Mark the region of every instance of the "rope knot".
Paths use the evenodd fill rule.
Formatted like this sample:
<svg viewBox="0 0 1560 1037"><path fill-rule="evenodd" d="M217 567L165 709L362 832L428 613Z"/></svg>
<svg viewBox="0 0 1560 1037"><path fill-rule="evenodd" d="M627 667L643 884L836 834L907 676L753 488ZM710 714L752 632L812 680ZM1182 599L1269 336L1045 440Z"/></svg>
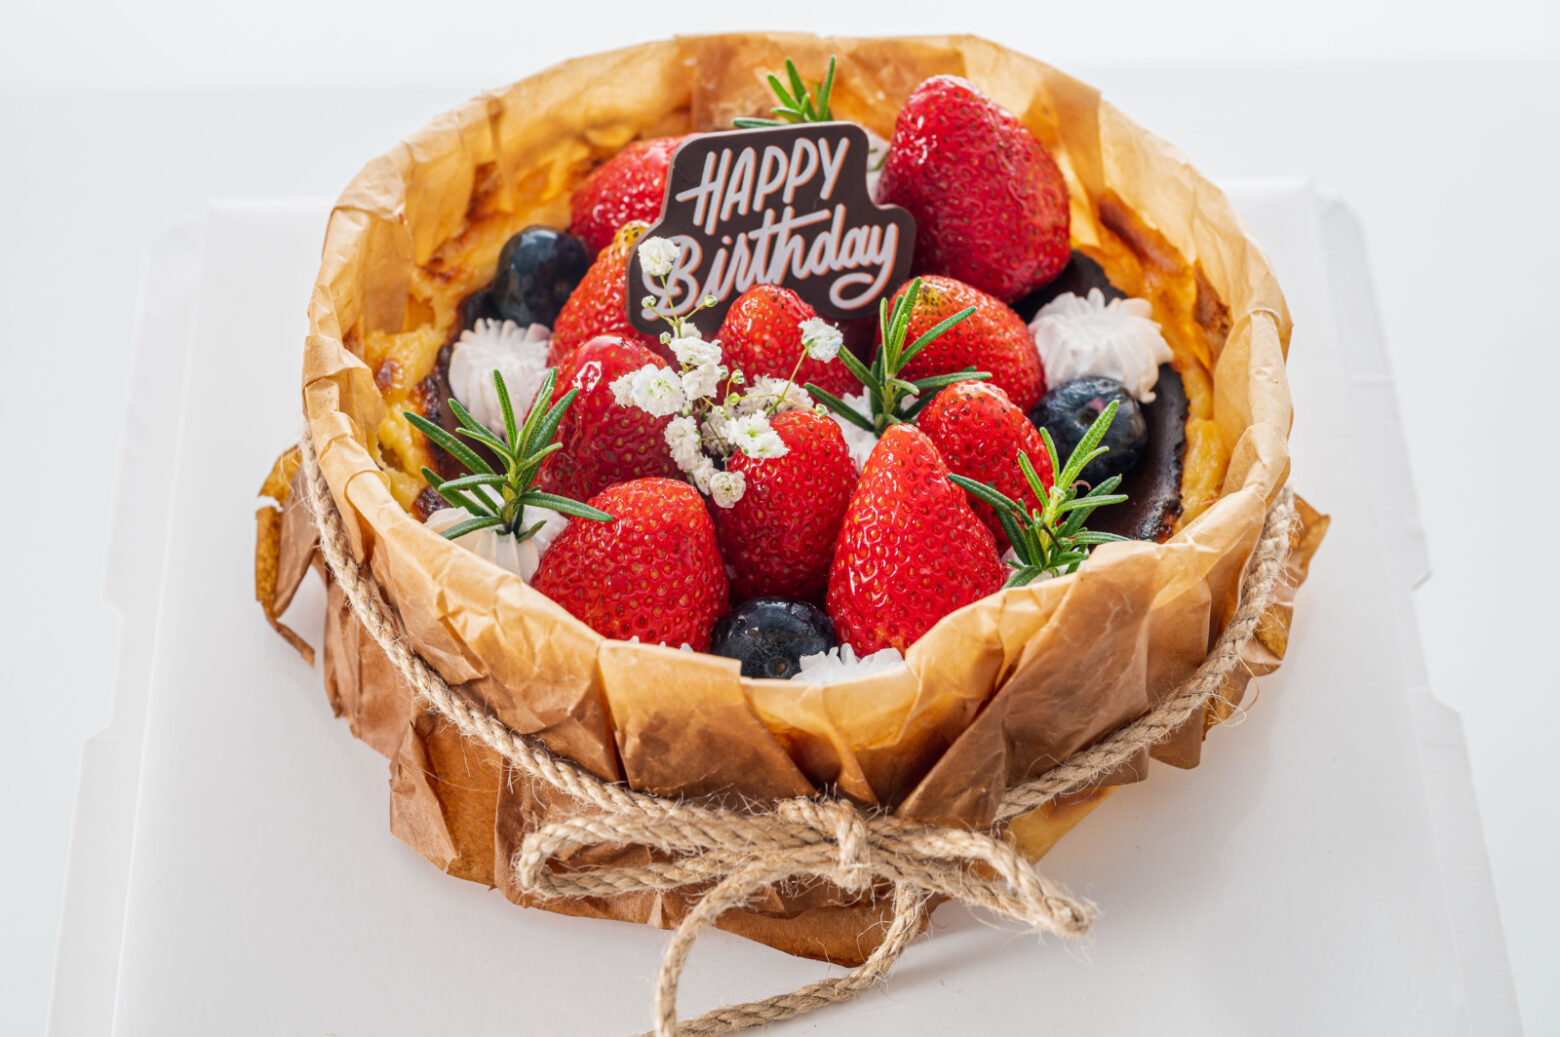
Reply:
<svg viewBox="0 0 1560 1037"><path fill-rule="evenodd" d="M868 827L861 813L850 803L842 800L798 798L781 802L776 813L785 820L806 827L821 839L833 843L837 851L836 866L829 879L843 889L854 892L864 889L872 883L871 847Z"/></svg>
<svg viewBox="0 0 1560 1037"><path fill-rule="evenodd" d="M1014 818L1088 784L1180 728L1219 691L1261 621L1285 562L1296 508L1287 488L1272 509L1244 576L1240 606L1198 670L1152 712L1078 752L1042 775L1005 791L991 826L984 831L901 820L891 815L865 815L845 800L799 798L782 801L771 811L740 812L654 797L601 781L512 730L456 692L410 646L372 576L350 553L350 545L309 434L299 443L308 502L320 532L319 550L359 620L423 703L450 720L462 734L498 752L521 772L593 812L553 820L526 834L510 863L519 886L533 896L577 898L701 889L668 945L655 992L655 1034L713 1034L796 1016L854 995L881 979L920 928L925 905L932 896L956 900L1057 935L1078 936L1090 929L1094 910L1042 876L1001 833ZM775 883L810 875L857 893L880 880L893 889L892 914L883 940L858 970L759 1002L719 1010L679 1028L675 1011L678 980L694 940L727 911L748 907L755 893ZM638 845L660 853L648 862L553 870L548 862L569 858L576 849Z"/></svg>

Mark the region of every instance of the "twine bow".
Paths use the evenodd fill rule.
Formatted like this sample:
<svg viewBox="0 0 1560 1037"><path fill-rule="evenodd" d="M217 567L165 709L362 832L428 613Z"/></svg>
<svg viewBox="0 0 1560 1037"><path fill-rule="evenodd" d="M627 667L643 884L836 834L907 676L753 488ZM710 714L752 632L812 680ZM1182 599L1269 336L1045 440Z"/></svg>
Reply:
<svg viewBox="0 0 1560 1037"><path fill-rule="evenodd" d="M632 892L706 889L674 932L661 964L654 1000L655 1037L723 1033L789 1018L853 997L882 979L916 934L927 898L941 896L979 907L1043 932L1076 938L1092 926L1094 909L1039 873L1001 836L1010 821L1071 791L1085 789L1177 730L1221 691L1225 677L1241 664L1241 650L1256 632L1282 571L1296 514L1291 491L1285 487L1269 514L1245 573L1242 598L1235 614L1199 668L1153 711L1004 794L989 832L924 824L877 812L863 813L844 800L797 798L783 801L764 811L739 811L654 797L599 779L514 731L452 689L409 645L372 575L354 559L308 432L301 439L302 471L324 558L355 614L418 697L465 736L493 749L528 776L590 808L579 816L547 824L524 837L511 863L519 888L539 897L611 896ZM745 905L775 883L808 878L827 881L849 892L863 892L881 882L893 888L893 912L886 936L860 968L765 1000L717 1009L679 1026L675 1011L677 987L684 964L698 936L728 910ZM548 863L583 848L628 845L659 851L650 863L555 871Z"/></svg>

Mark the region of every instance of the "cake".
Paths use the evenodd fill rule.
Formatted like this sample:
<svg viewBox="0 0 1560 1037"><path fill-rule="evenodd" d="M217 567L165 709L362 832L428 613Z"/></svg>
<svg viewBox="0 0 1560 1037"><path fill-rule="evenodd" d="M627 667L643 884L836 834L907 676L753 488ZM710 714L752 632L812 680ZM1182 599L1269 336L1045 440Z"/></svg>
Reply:
<svg viewBox="0 0 1560 1037"><path fill-rule="evenodd" d="M1151 709L1196 668L1235 609L1245 564L1289 476L1288 311L1266 260L1220 193L1179 155L1072 78L978 38L846 39L750 34L677 39L574 60L458 107L368 166L333 209L311 305L303 384L310 441L356 560L371 572L417 654L478 709L599 779L658 796L746 805L820 795L915 821L989 827L1002 792ZM441 869L551 910L675 926L697 897L682 891L540 900L516 883L510 863L524 835L575 810L416 702L329 573L324 675L334 709L391 763L392 829ZM792 953L856 963L874 948L889 907L879 888L848 892L825 883L773 890L719 924ZM257 590L272 624L309 651L280 621L317 546L295 449L278 460L260 514ZM1285 584L1220 696L1151 751L1163 763L1195 765L1205 732L1238 706L1247 678L1273 670L1286 649L1290 597L1326 524L1301 502ZM1117 786L1146 776L1145 759L1012 822L1010 835L1035 859ZM592 849L570 865L651 859L643 846ZM785 239L795 218L795 260L757 250Z"/></svg>

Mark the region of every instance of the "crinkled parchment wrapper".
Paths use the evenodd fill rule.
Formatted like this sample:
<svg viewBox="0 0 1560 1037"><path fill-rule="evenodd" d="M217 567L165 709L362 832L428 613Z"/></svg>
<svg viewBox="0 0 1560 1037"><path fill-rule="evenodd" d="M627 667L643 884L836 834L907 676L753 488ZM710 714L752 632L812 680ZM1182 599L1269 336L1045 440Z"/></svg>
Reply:
<svg viewBox="0 0 1560 1037"><path fill-rule="evenodd" d="M1031 59L975 37L861 40L763 34L676 39L573 60L456 108L366 167L333 210L311 303L302 394L309 428L357 558L367 558L418 650L449 682L502 720L601 776L658 794L755 799L833 792L916 819L974 826L990 820L1001 792L1148 710L1197 665L1236 604L1237 583L1270 506L1289 475L1288 311L1268 263L1225 199L1177 150L1132 123L1089 87ZM1205 423L1191 449L1213 456L1205 501L1187 481L1188 520L1168 542L1104 545L1078 574L996 594L948 616L911 648L905 670L829 686L741 678L736 661L603 639L520 580L426 530L394 500L373 439L385 406L359 346L365 336L453 320L454 289L433 309L412 295L413 282L461 281L461 292L489 277L498 241L529 222L567 223L567 195L589 167L633 137L722 127L769 107L762 75L792 55L807 75L819 74L830 54L840 55L835 111L889 136L896 111L917 83L937 73L963 74L1025 122L1055 155L1071 187L1074 244L1102 261L1116 284L1152 300ZM403 684L331 586L324 648L327 691L356 734L391 759L392 829L446 872L495 885L522 904L505 863L526 831L570 811L410 701ZM820 886L770 893L768 901L724 917L723 926L790 952L853 964L875 947L888 905ZM279 617L313 559L312 529L290 486L296 454L281 459L265 491L286 506L261 508L257 572L261 601L280 630ZM1285 651L1293 595L1326 522L1303 504L1288 586L1246 659L1251 675L1273 671ZM1147 761L1014 824L1014 838L1037 857L1118 784L1144 778ZM549 902L551 910L674 926L687 908L684 897L639 894L608 900ZM1153 752L1162 762L1195 766L1205 730L1241 701L1244 673L1210 713Z"/></svg>

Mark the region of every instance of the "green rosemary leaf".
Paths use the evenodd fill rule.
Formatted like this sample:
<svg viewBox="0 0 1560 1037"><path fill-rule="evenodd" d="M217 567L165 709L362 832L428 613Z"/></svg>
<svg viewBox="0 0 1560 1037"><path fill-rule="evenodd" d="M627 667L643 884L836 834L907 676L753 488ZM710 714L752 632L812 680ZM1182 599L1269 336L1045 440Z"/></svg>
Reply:
<svg viewBox="0 0 1560 1037"><path fill-rule="evenodd" d="M830 121L832 117L830 106L830 101L835 78L837 61L835 56L831 55L825 79L817 91L818 121Z"/></svg>
<svg viewBox="0 0 1560 1037"><path fill-rule="evenodd" d="M580 391L578 388L571 388L546 414L534 431L527 445L551 443L563 418Z"/></svg>
<svg viewBox="0 0 1560 1037"><path fill-rule="evenodd" d="M463 493L458 488L450 489L449 484L443 481L430 469L424 466L421 471L425 479L434 490L447 501L450 506L463 509L480 516L493 516L495 512L486 497L480 494L470 497Z"/></svg>
<svg viewBox="0 0 1560 1037"><path fill-rule="evenodd" d="M550 441L578 390L572 390L555 405L549 406L557 372L550 368L543 378L522 426L517 427L513 404L501 374L495 370L494 383L504 415L505 432L513 442L507 444L482 427L464 406L452 398L447 403L462 424L459 434L490 446L503 462L504 472L496 472L480 455L435 424L415 413L405 412L408 421L466 466L471 474L444 481L428 467L421 470L429 485L452 505L469 511L475 518L456 528L463 532L473 529L501 527L505 533L524 539L534 533L536 526L521 532L526 504L549 507L559 512L600 521L611 519L606 513L567 498L530 489L545 459L563 446ZM529 448L540 440L540 449Z"/></svg>
<svg viewBox="0 0 1560 1037"><path fill-rule="evenodd" d="M553 453L562 449L564 444L557 442L552 442L542 449L531 454L525 458L519 459L511 473L511 479L518 485L524 486L531 484L545 459Z"/></svg>
<svg viewBox="0 0 1560 1037"><path fill-rule="evenodd" d="M1026 452L1020 450L1017 456L1018 465L1030 488L1037 500L1046 500L1048 496L1044 483L1033 466Z"/></svg>
<svg viewBox="0 0 1560 1037"><path fill-rule="evenodd" d="M884 385L874 371L870 370L855 356L847 349L842 348L836 357L857 380L861 384L872 391L881 391Z"/></svg>
<svg viewBox="0 0 1560 1037"><path fill-rule="evenodd" d="M485 486L494 486L501 487L507 484L504 477L496 474L472 474L433 485L436 491L442 493L449 489L460 491Z"/></svg>
<svg viewBox="0 0 1560 1037"><path fill-rule="evenodd" d="M1023 509L1019 504L991 486L960 475L951 474L946 477L952 482L996 509L1021 513Z"/></svg>
<svg viewBox="0 0 1560 1037"><path fill-rule="evenodd" d="M549 509L569 516L597 521L614 521L614 516L601 510L565 497L537 490L530 490L521 495L520 500L527 505L532 505Z"/></svg>
<svg viewBox="0 0 1560 1037"><path fill-rule="evenodd" d="M454 540L467 533L483 529L504 526L503 519L491 516L482 516L464 520L442 531L441 535L447 539Z"/></svg>
<svg viewBox="0 0 1560 1037"><path fill-rule="evenodd" d="M463 427L457 430L456 434L486 445L501 457L507 456L509 452L508 445L485 429L480 430Z"/></svg>
<svg viewBox="0 0 1560 1037"><path fill-rule="evenodd" d="M916 278L910 282L909 287L897 301L892 319L892 327L885 332L885 345L891 340L895 345L894 353L891 359L894 370L900 369L905 361L903 354L903 347L912 311L919 296L922 285L921 278Z"/></svg>
<svg viewBox="0 0 1560 1037"><path fill-rule="evenodd" d="M1041 575L1046 571L1045 567L1034 565L1026 565L1018 569L1009 577L1004 585L1005 588L1011 588L1025 586Z"/></svg>
<svg viewBox="0 0 1560 1037"><path fill-rule="evenodd" d="M1044 508L1031 512L993 487L959 475L948 475L949 480L993 507L1021 565L1005 586L1021 586L1042 572L1061 574L1072 572L1088 557L1090 547L1123 539L1113 534L1084 530L1083 521L1099 507L1127 500L1125 495L1108 493L1121 484L1119 475L1102 480L1099 488L1079 498L1072 483L1059 480L1047 491L1027 453L1020 450L1015 457L1030 489L1044 502ZM1080 453L1087 442L1088 435L1064 466L1056 461L1054 441L1047 430L1040 428L1041 437L1054 471L1061 471L1063 479L1081 469ZM1099 428L1097 421L1091 432Z"/></svg>
<svg viewBox="0 0 1560 1037"><path fill-rule="evenodd" d="M876 432L876 428L870 418L863 416L843 400L813 383L808 383L804 387L813 398L836 414L867 432Z"/></svg>
<svg viewBox="0 0 1560 1037"><path fill-rule="evenodd" d="M793 107L805 114L813 114L808 91L801 77L793 60L788 58L785 63L786 70L792 90L791 102Z"/></svg>
<svg viewBox="0 0 1560 1037"><path fill-rule="evenodd" d="M918 391L923 393L930 389L937 389L963 381L978 381L987 380L992 377L990 372L976 370L972 367L968 367L960 371L915 380L912 384Z"/></svg>
<svg viewBox="0 0 1560 1037"><path fill-rule="evenodd" d="M1112 400L1094 421L1081 439L1069 458L1067 466L1068 477L1064 478L1059 477L1058 481L1070 485L1076 481L1083 468L1099 454L1099 444L1107 432L1117 412L1119 405L1117 401Z"/></svg>
<svg viewBox="0 0 1560 1037"><path fill-rule="evenodd" d="M1064 513L1079 510L1092 510L1104 505L1121 503L1127 500L1127 496L1123 494L1097 496L1087 495L1070 500L1062 504L1055 510L1059 513Z"/></svg>
<svg viewBox="0 0 1560 1037"><path fill-rule="evenodd" d="M1016 553L1020 552L1026 545L1020 525L1011 513L1004 509L996 509L996 514L1001 525Z"/></svg>
<svg viewBox="0 0 1560 1037"><path fill-rule="evenodd" d="M501 372L495 368L492 372L494 383L501 409L506 437L511 447L518 443L518 429L511 398Z"/></svg>
<svg viewBox="0 0 1560 1037"><path fill-rule="evenodd" d="M778 107L771 110L777 113L784 111L792 111L795 107L795 102L775 74L771 73L767 75L767 80L773 93L781 100L783 108Z"/></svg>
<svg viewBox="0 0 1560 1037"><path fill-rule="evenodd" d="M533 398L524 424L520 430L516 448L518 456L524 456L536 441L541 427L549 416L549 403L556 380L557 368L548 368ZM551 440L550 432L543 441Z"/></svg>
<svg viewBox="0 0 1560 1037"><path fill-rule="evenodd" d="M1073 538L1075 543L1089 545L1094 545L1117 542L1128 542L1128 538L1111 533L1084 530L1077 533Z"/></svg>
<svg viewBox="0 0 1560 1037"><path fill-rule="evenodd" d="M1063 470L1054 441L1048 429L1042 426L1038 429L1040 437L1045 448L1053 476L1057 475Z"/></svg>
<svg viewBox="0 0 1560 1037"><path fill-rule="evenodd" d="M431 440L452 455L471 471L487 474L494 474L493 468L474 451L437 425L415 412L407 411L403 414L411 424Z"/></svg>
<svg viewBox="0 0 1560 1037"><path fill-rule="evenodd" d="M1084 496L1101 496L1110 495L1122 482L1122 475L1112 475L1103 480L1088 491Z"/></svg>
<svg viewBox="0 0 1560 1037"><path fill-rule="evenodd" d="M489 444L498 443L501 451L507 452L507 446L475 418L457 399L452 398L448 401L451 412L455 415L461 426L455 431L455 435L468 437Z"/></svg>
<svg viewBox="0 0 1560 1037"><path fill-rule="evenodd" d="M538 522L523 530L517 531L513 534L518 543L529 539L547 525L546 520Z"/></svg>
<svg viewBox="0 0 1560 1037"><path fill-rule="evenodd" d="M800 75L793 60L787 59L784 66L788 84L772 73L766 77L772 92L779 103L770 109L775 119L739 118L733 120L734 127L743 128L765 128L790 124L828 121L832 119L830 104L838 60L831 56L829 68L823 82L814 84L810 90Z"/></svg>

